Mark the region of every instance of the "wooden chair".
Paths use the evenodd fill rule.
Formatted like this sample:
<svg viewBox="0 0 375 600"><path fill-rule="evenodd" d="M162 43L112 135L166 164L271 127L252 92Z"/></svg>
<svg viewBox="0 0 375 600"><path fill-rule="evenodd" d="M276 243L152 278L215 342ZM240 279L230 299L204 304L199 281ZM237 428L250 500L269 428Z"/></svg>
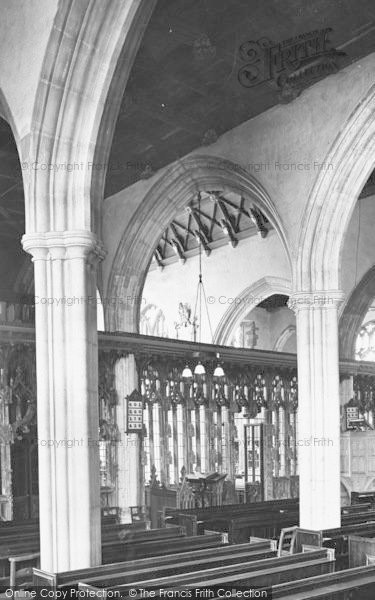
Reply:
<svg viewBox="0 0 375 600"><path fill-rule="evenodd" d="M294 554L294 548L298 526L288 528L283 528L280 534L278 548L278 557L288 554Z"/></svg>
<svg viewBox="0 0 375 600"><path fill-rule="evenodd" d="M145 522L150 520L149 512L149 508L145 506L131 506L130 509L131 515L131 519L132 523L138 522L140 521Z"/></svg>

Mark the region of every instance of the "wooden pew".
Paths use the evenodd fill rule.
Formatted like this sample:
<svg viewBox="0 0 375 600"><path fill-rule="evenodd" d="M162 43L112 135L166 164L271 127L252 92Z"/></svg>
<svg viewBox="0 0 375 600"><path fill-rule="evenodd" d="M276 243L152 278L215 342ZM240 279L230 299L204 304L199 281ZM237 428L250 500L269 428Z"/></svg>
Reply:
<svg viewBox="0 0 375 600"><path fill-rule="evenodd" d="M342 515L341 520L341 526L352 524L356 524L369 521L375 521L375 509L370 509L372 510L367 510L356 513Z"/></svg>
<svg viewBox="0 0 375 600"><path fill-rule="evenodd" d="M269 538L276 538L280 535L281 529L294 526L298 524L299 519L297 514L291 510L287 511L280 510L269 513L264 512L260 514L251 513L231 518L217 518L212 520L204 521L203 526L207 529L211 529L228 532L229 540L230 543L239 543L246 540L250 536L257 536ZM363 512L353 515L342 515L342 527L355 526L365 523L375 521L375 511L369 511L365 513ZM182 521L189 534L190 528L187 522L189 515L185 515ZM198 523L191 517L192 522L191 525L192 529L197 528L197 532L199 533Z"/></svg>
<svg viewBox="0 0 375 600"><path fill-rule="evenodd" d="M348 539L349 568L352 568L366 565L368 561L368 557L373 557L375 554L375 530L363 532L363 536L357 535L350 535Z"/></svg>
<svg viewBox="0 0 375 600"><path fill-rule="evenodd" d="M174 555L174 561L166 565L160 565L156 562L153 567L149 567L121 573L118 572L110 576L103 577L102 575L89 581L85 578L85 582L95 586L106 587L112 587L146 579L160 579L169 576L175 576L192 572L197 572L204 570L218 568L225 569L230 566L243 564L246 569L250 562L255 562L269 558L276 557L276 550L266 549L255 549L251 550L247 549L243 552L234 554L231 550L234 546L228 546L227 554L220 556L216 555L216 552L205 558L186 561L181 560L180 555Z"/></svg>
<svg viewBox="0 0 375 600"><path fill-rule="evenodd" d="M169 555L168 562L164 560L161 565L158 560L151 563L148 559L115 565L109 565L76 573L71 573L63 579L64 589L75 587L81 580L93 586L110 587L145 579L153 579L216 567L224 568L228 566L272 557L276 556L276 550L269 539L264 541L241 545L237 548L233 546L215 548L215 553L205 551L198 553L184 553L176 555ZM61 573L57 578L61 588Z"/></svg>
<svg viewBox="0 0 375 600"><path fill-rule="evenodd" d="M221 533L213 533L202 536L182 536L178 538L173 537L160 540L137 542L114 542L102 544L102 563L109 563L130 560L135 560L139 558L158 557L167 554L184 552L194 548L199 549L216 547L223 539Z"/></svg>
<svg viewBox="0 0 375 600"><path fill-rule="evenodd" d="M0 521L0 532L2 528L4 528L11 527L17 525L33 525L37 528L39 525L39 519L35 518L31 519L30 519L23 521L13 521L15 520L7 521Z"/></svg>
<svg viewBox="0 0 375 600"><path fill-rule="evenodd" d="M144 522L136 522L138 523L130 524L118 525L110 529L106 528L102 534L102 541L116 541L118 540L139 542L146 541L167 539L173 537L177 537L186 535L186 531L184 527L177 525L173 525L167 528L151 529L147 529L139 526L144 524Z"/></svg>
<svg viewBox="0 0 375 600"><path fill-rule="evenodd" d="M0 531L0 566L2 571L1 576L5 577L9 574L11 580L9 585L14 585L17 573L17 565L30 566L34 566L38 556L40 547L39 530L34 528L39 523L34 523L25 531L20 530L20 523L13 527L6 527L4 531ZM133 539L138 539L141 541L147 539L163 539L172 537L175 535L186 535L183 528L174 526L167 529L155 530L150 534L145 528L148 524L144 522L139 522L132 524L121 524L113 523L111 518L108 524L102 525L102 545L109 546L125 538L126 535L131 535ZM145 538L146 533L150 536Z"/></svg>
<svg viewBox="0 0 375 600"><path fill-rule="evenodd" d="M142 579L114 586L114 587L102 585L93 586L82 582L78 586L80 590L99 593L104 589L108 592L118 591L122 594L127 592L131 588L155 591L157 598L159 589L168 590L187 588L206 588L220 585L251 586L268 587L273 584L296 579L304 574L309 576L330 572L334 569L334 553L327 549L317 549L308 552L277 558L271 558L231 565L224 567L219 567L204 569L200 571L185 572L172 576L146 580Z"/></svg>
<svg viewBox="0 0 375 600"><path fill-rule="evenodd" d="M202 529L208 529L217 531L228 532L229 543L241 543L247 541L251 535L264 538L277 538L282 528L294 526L298 523L298 515L296 512L279 510L274 509L272 512L265 512L258 513L252 511L248 513L233 515L230 514L211 517L199 522L197 515L185 513L177 516L178 522L185 527L188 535L196 535L202 533Z"/></svg>
<svg viewBox="0 0 375 600"><path fill-rule="evenodd" d="M177 554L171 554L159 556L156 563L154 557L104 565L73 571L66 572L55 574L44 571L40 569L34 569L33 586L50 587L56 589L68 587L76 585L80 581L90 581L99 577L105 578L120 573L126 573L129 571L154 568L157 563L158 566L171 565L175 567L177 561L194 563L198 561L204 562L213 557L212 547L204 549L197 549ZM214 555L215 559L225 559L228 554L233 558L239 555L254 553L266 553L270 552L274 554L276 551L276 543L272 540L261 540L255 537L249 543L231 546L223 543L220 539L214 547ZM199 540L205 540L206 538L199 537Z"/></svg>
<svg viewBox="0 0 375 600"><path fill-rule="evenodd" d="M349 550L348 546L349 540L349 536L354 535L368 536L374 534L375 534L375 521L370 522L347 525L340 528L327 529L322 531L323 545L325 547L329 547L335 549L336 557L336 569L344 569L349 567Z"/></svg>
<svg viewBox="0 0 375 600"><path fill-rule="evenodd" d="M162 525L167 522L173 522L177 523L177 517L184 514L195 515L198 521L207 521L213 517L224 516L234 516L251 513L255 513L259 514L263 512L283 511L294 510L298 513L299 507L299 499L283 499L247 504L235 504L213 507L194 509L181 509L171 508L166 505L161 512L161 517ZM341 507L341 512L342 516L356 515L358 513L367 513L372 507L371 503L354 505ZM366 514L359 516L362 518L369 518Z"/></svg>
<svg viewBox="0 0 375 600"><path fill-rule="evenodd" d="M363 503L359 504L356 504L342 507L341 509L341 513L342 515L347 514L353 514L367 510L371 510L373 505L370 503Z"/></svg>
<svg viewBox="0 0 375 600"><path fill-rule="evenodd" d="M375 492L373 489L372 491L360 492L351 492L351 505L361 504L370 502L374 507L375 505Z"/></svg>
<svg viewBox="0 0 375 600"><path fill-rule="evenodd" d="M162 511L162 525L166 522L174 522L178 515L187 514L194 514L198 520L204 521L221 516L233 516L256 512L258 514L265 512L293 509L298 510L298 499L284 499L282 500L275 500L249 504L234 504L196 509L178 509L165 506Z"/></svg>
<svg viewBox="0 0 375 600"><path fill-rule="evenodd" d="M0 561L7 560L9 555L17 555L27 553L34 553L39 551L39 530L36 530L32 527L25 531L19 530L17 526L15 529L11 528L6 528L5 532L0 532ZM144 540L147 533L147 539L163 538L172 536L183 531L183 528L176 526L166 529L155 530L150 534L145 529L146 523L139 522L132 524L113 524L102 526L102 540L105 542L118 541L122 539L127 535L139 540Z"/></svg>
<svg viewBox="0 0 375 600"><path fill-rule="evenodd" d="M275 600L309 600L318 599L341 600L344 598L355 600L372 600L375 596L375 566L367 566L311 577L305 578L291 582L278 584L272 586L272 598Z"/></svg>
<svg viewBox="0 0 375 600"><path fill-rule="evenodd" d="M296 501L292 500L280 505L276 501L260 503L256 503L252 505L230 505L205 509L188 509L181 511L166 508L164 512L165 522L177 522L186 527L188 535L195 535L199 533L201 528L211 529L228 532L230 543L238 543L246 540L249 535L256 535L264 537L277 537L283 527L291 527L297 524L299 519ZM359 511L356 506L354 511L345 506L342 511L342 526L360 523L375 520L375 511L369 509L371 505L367 504Z"/></svg>

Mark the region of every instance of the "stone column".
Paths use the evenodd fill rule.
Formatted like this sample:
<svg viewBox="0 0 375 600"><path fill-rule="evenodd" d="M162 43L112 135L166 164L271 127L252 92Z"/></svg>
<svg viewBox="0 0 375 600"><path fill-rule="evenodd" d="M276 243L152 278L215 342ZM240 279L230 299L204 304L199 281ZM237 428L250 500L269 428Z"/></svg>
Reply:
<svg viewBox="0 0 375 600"><path fill-rule="evenodd" d="M338 307L343 298L342 292L320 292L297 293L292 296L289 304L296 314L299 399L298 412L298 437L297 441L300 485L300 527L312 529L321 529L340 526L340 406L339 383L338 328Z"/></svg>
<svg viewBox="0 0 375 600"><path fill-rule="evenodd" d="M119 404L117 408L117 423L121 436L117 454L118 460L118 504L121 511L121 518L122 522L131 522L129 506L136 506L144 504L143 499L143 474L141 464L141 439L140 435L134 433L130 434L126 434L126 397L132 393L134 389L138 389L138 377L134 355L129 355L118 360L115 367L115 384L119 400Z"/></svg>
<svg viewBox="0 0 375 600"><path fill-rule="evenodd" d="M98 259L104 255L94 236L89 231L68 231L24 235L23 248L32 255L35 269L35 299L39 468L39 484L41 568L49 571L58 572L101 564L100 489L98 443L98 409L96 303L96 269Z"/></svg>

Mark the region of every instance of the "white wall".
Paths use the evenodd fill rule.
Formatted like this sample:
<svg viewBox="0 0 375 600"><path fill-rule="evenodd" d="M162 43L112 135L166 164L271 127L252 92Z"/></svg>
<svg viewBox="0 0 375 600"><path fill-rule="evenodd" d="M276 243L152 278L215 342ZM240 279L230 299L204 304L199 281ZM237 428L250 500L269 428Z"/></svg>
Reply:
<svg viewBox="0 0 375 600"><path fill-rule="evenodd" d="M375 237L374 233L375 215L375 195L358 200L349 224L342 249L341 260L341 281L342 289L345 293L347 297L361 280L363 276L375 263Z"/></svg>
<svg viewBox="0 0 375 600"><path fill-rule="evenodd" d="M251 322L255 323L256 345L249 344L249 340L242 340L241 324L236 330L232 339L232 344L238 347L252 347L259 350L275 350L275 346L284 332L292 326L295 330L296 320L293 311L286 307L282 307L269 311L262 307L256 307L246 315L244 322L246 332L246 323ZM296 337L295 332L277 349L281 351L296 353Z"/></svg>
<svg viewBox="0 0 375 600"><path fill-rule="evenodd" d="M202 264L203 280L207 296L209 300L209 315L212 327L213 334L225 312L230 308L246 287L267 275L290 279L290 270L285 251L276 232L272 230L265 239L256 236L240 241L237 247L233 248L228 245L214 250L209 257L202 255ZM148 304L154 304L162 310L166 319L166 325L169 337L175 337L175 321L179 322L178 309L179 302L188 302L194 311L198 278L198 255L187 260L185 264L175 263L166 267L162 271L156 270L150 271L146 279L141 308ZM209 330L208 322L203 304L201 342L212 342Z"/></svg>

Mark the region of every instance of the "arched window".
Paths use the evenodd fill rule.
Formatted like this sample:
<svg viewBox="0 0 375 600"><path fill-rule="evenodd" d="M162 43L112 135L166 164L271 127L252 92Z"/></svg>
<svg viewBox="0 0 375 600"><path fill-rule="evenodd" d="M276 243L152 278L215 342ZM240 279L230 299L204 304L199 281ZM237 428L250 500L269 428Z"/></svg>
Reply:
<svg viewBox="0 0 375 600"><path fill-rule="evenodd" d="M375 319L364 324L361 328L359 333L357 337L356 344L355 356L356 360L369 361L375 361Z"/></svg>

